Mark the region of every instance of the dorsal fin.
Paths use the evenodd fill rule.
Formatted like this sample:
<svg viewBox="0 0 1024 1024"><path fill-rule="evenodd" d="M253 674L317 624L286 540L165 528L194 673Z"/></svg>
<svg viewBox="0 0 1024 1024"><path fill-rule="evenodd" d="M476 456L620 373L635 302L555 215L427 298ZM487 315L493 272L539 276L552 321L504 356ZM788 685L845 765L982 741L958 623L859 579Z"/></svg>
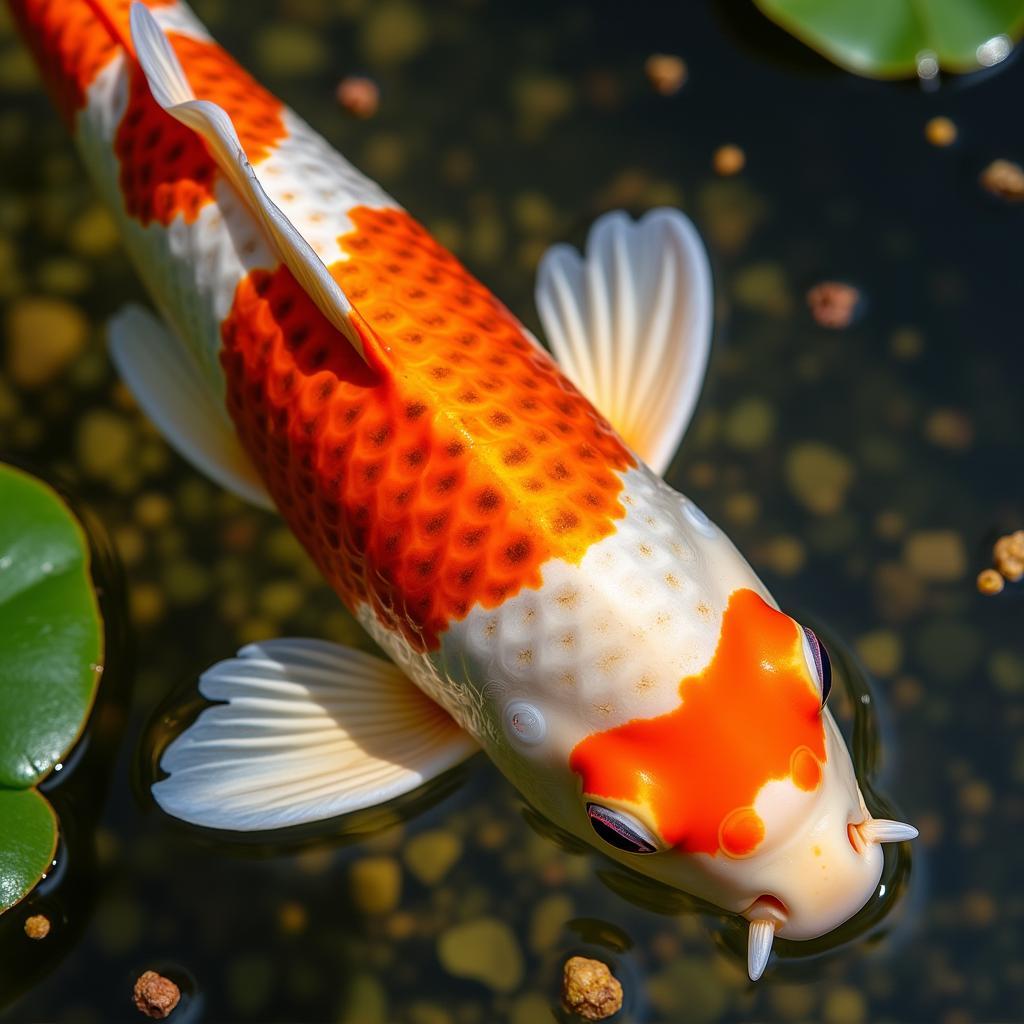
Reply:
<svg viewBox="0 0 1024 1024"><path fill-rule="evenodd" d="M372 336L371 330L304 237L263 189L245 153L230 117L224 109L212 101L197 99L167 36L147 7L139 2L133 4L130 13L131 38L137 58L154 99L167 113L202 137L218 167L249 206L264 229L278 256L330 323L342 333L364 360L369 362L363 338Z"/></svg>

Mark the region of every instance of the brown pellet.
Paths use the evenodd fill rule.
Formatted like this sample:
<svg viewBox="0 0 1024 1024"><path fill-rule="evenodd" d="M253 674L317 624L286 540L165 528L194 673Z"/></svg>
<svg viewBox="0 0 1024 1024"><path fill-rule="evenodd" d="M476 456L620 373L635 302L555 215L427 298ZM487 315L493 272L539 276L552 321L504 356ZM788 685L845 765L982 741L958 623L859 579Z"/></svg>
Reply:
<svg viewBox="0 0 1024 1024"><path fill-rule="evenodd" d="M732 176L738 174L745 165L746 159L744 151L738 146L733 144L726 144L719 147L713 155L712 165L715 173L721 176Z"/></svg>
<svg viewBox="0 0 1024 1024"><path fill-rule="evenodd" d="M145 1015L153 1019L164 1019L171 1014L180 1001L180 989L174 982L152 970L147 970L136 981L133 992L133 998L136 1008Z"/></svg>
<svg viewBox="0 0 1024 1024"><path fill-rule="evenodd" d="M357 118L364 119L372 117L376 112L379 106L380 97L379 88L372 80L364 77L350 76L342 80L336 88L336 99L339 105L348 113Z"/></svg>
<svg viewBox="0 0 1024 1024"><path fill-rule="evenodd" d="M39 914L28 916L24 923L24 932L27 937L33 940L41 940L47 937L51 929L51 922L45 915Z"/></svg>
<svg viewBox="0 0 1024 1024"><path fill-rule="evenodd" d="M1003 590L1005 585L1003 576L994 569L988 568L979 573L977 579L977 588L980 593L991 596L999 593Z"/></svg>
<svg viewBox="0 0 1024 1024"><path fill-rule="evenodd" d="M685 82L687 75L687 67L684 61L678 56L665 54L654 54L648 58L645 64L645 72L652 87L659 95L667 96L678 92Z"/></svg>
<svg viewBox="0 0 1024 1024"><path fill-rule="evenodd" d="M957 128L953 121L943 115L929 119L925 126L925 137L930 144L937 147L948 147L956 141L957 135Z"/></svg>

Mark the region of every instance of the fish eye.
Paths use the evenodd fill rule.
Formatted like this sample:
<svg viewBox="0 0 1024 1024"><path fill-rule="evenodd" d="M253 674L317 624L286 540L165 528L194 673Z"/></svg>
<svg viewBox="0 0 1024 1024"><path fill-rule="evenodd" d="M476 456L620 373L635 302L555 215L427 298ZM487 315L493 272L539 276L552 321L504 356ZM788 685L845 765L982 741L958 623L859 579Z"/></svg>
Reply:
<svg viewBox="0 0 1024 1024"><path fill-rule="evenodd" d="M826 648L819 640L813 630L804 625L803 630L806 642L806 649L805 654L809 654L808 661L815 675L821 697L821 703L823 707L830 693L832 681L832 673L830 661Z"/></svg>
<svg viewBox="0 0 1024 1024"><path fill-rule="evenodd" d="M644 826L630 815L593 803L587 803L587 812L594 831L605 843L619 850L636 854L648 854L657 852L658 848L657 843Z"/></svg>

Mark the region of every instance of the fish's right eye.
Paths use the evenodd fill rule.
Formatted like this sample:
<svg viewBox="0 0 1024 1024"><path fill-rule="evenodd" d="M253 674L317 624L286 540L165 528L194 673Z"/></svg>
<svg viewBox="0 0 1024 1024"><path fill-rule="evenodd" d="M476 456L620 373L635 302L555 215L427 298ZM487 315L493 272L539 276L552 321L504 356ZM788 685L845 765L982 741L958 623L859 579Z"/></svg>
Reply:
<svg viewBox="0 0 1024 1024"><path fill-rule="evenodd" d="M594 831L605 843L619 850L636 854L648 854L657 852L658 848L656 840L650 834L636 819L629 815L594 803L587 803L587 812Z"/></svg>
<svg viewBox="0 0 1024 1024"><path fill-rule="evenodd" d="M809 661L819 687L822 707L826 702L831 691L832 675L830 660L827 651L814 632L808 627L802 626L810 656Z"/></svg>

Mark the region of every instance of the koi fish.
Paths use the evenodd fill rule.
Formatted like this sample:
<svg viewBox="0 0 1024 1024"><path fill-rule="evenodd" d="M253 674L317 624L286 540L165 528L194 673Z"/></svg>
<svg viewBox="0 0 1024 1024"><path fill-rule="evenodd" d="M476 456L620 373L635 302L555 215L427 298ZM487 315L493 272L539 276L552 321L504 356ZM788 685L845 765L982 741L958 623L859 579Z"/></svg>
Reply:
<svg viewBox="0 0 1024 1024"><path fill-rule="evenodd" d="M774 935L805 940L827 933L855 914L878 889L884 842L911 839L916 829L869 815L840 731L826 706L831 677L828 655L812 631L782 612L744 558L699 508L661 479L697 403L711 344L712 284L706 253L692 224L680 212L658 209L635 221L616 211L597 220L583 253L556 245L540 264L535 298L552 353L414 219L232 60L178 0L10 0L12 10L161 316L133 307L116 316L108 329L111 357L141 406L180 454L228 490L282 515L340 597L391 661L314 639L280 639L248 646L201 675L200 690L213 704L165 750L154 797L169 814L207 828L263 831L332 817L396 798L483 749L525 798L551 820L629 868L749 919L748 969L755 980L765 969Z"/></svg>

